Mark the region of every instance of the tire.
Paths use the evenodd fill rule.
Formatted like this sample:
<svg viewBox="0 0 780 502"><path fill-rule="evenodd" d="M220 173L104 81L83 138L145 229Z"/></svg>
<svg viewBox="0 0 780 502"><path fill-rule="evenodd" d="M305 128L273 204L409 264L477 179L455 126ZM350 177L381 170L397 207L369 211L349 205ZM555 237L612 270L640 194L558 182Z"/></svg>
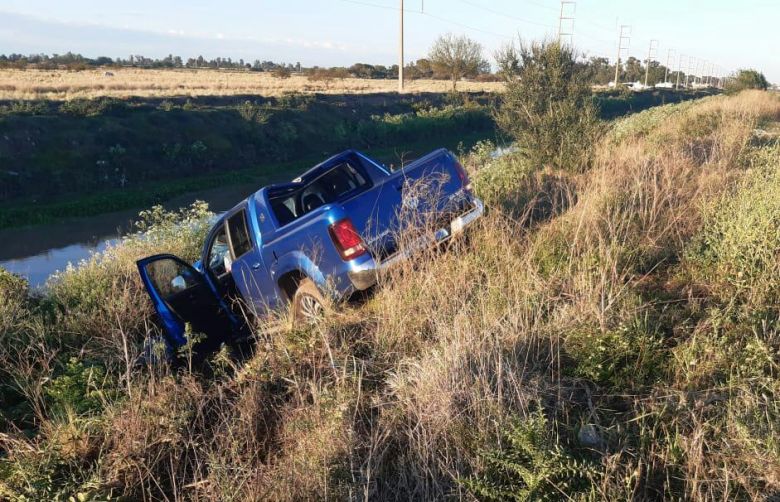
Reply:
<svg viewBox="0 0 780 502"><path fill-rule="evenodd" d="M296 291L293 297L291 309L292 315L292 320L294 327L303 327L315 325L326 316L327 312L325 299L316 285L311 279L305 278L300 282Z"/></svg>

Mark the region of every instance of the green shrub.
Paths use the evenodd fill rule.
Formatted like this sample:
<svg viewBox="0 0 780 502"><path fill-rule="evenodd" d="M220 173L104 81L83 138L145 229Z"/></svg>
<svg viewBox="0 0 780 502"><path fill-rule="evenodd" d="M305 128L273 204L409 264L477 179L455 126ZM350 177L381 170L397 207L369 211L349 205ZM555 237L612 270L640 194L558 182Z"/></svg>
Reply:
<svg viewBox="0 0 780 502"><path fill-rule="evenodd" d="M176 108L176 106L172 101L165 99L167 100L163 100L158 106L158 109L163 110L161 111L169 112Z"/></svg>
<svg viewBox="0 0 780 502"><path fill-rule="evenodd" d="M49 107L46 102L38 101L18 101L6 106L7 105L0 106L0 114L29 115L44 115L49 111Z"/></svg>
<svg viewBox="0 0 780 502"><path fill-rule="evenodd" d="M588 165L592 147L599 133L598 111L593 102L590 87L572 49L556 42L533 42L528 45L523 44L518 51L510 48L508 57L517 58L519 62L516 72L507 76L509 80L501 105L495 112L496 122L503 131L514 139L522 154L527 156L534 166L548 166L575 171L581 171Z"/></svg>
<svg viewBox="0 0 780 502"><path fill-rule="evenodd" d="M589 462L578 459L559 444L542 412L538 411L525 420L515 420L503 434L499 445L479 453L479 458L485 465L484 469L462 482L477 500L494 501L516 500L521 501L560 500L564 494L570 500L582 500L593 498L590 484L597 472Z"/></svg>
<svg viewBox="0 0 780 502"><path fill-rule="evenodd" d="M239 113L244 120L248 122L263 125L267 124L271 116L268 107L248 100L238 106Z"/></svg>
<svg viewBox="0 0 780 502"><path fill-rule="evenodd" d="M111 113L115 113L124 109L125 105L122 101L112 98L103 97L96 99L77 99L66 101L60 105L59 111L64 114L73 115L83 117L91 117Z"/></svg>
<svg viewBox="0 0 780 502"><path fill-rule="evenodd" d="M763 73L753 69L741 69L733 76L726 80L725 90L727 94L735 94L743 90L752 89L766 90L769 86L769 83Z"/></svg>
<svg viewBox="0 0 780 502"><path fill-rule="evenodd" d="M75 358L71 358L67 363L62 373L47 383L44 390L50 415L62 417L72 413L79 415L91 415L101 412L106 404L116 400L119 395L115 381L106 372L104 368L98 365L87 365Z"/></svg>
<svg viewBox="0 0 780 502"><path fill-rule="evenodd" d="M570 371L575 376L588 379L603 386L618 390L634 390L656 382L664 375L666 352L663 347L663 337L649 311L613 329L604 332L595 328L585 328L568 334L565 341L565 347L568 355L576 363Z"/></svg>

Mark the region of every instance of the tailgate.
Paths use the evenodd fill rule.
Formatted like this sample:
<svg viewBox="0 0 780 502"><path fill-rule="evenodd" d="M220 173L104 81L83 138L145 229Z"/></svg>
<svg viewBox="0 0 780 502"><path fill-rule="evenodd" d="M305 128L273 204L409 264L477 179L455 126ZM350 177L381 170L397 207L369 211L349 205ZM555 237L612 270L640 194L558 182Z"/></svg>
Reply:
<svg viewBox="0 0 780 502"><path fill-rule="evenodd" d="M344 209L360 232L375 258L383 258L394 253L397 247L394 237L402 228L442 223L442 227L470 207L471 199L462 189L468 181L459 169L456 157L445 149L439 149L392 173L382 183L378 183L369 190L343 203Z"/></svg>

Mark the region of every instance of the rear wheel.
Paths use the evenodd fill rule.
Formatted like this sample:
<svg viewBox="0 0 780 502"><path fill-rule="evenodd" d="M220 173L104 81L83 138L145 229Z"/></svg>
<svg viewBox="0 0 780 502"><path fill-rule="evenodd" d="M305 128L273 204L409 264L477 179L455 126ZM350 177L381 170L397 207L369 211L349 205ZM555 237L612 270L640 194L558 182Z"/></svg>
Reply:
<svg viewBox="0 0 780 502"><path fill-rule="evenodd" d="M311 279L305 278L299 284L292 301L292 318L293 324L297 327L310 326L322 320L326 316L325 300L315 283Z"/></svg>

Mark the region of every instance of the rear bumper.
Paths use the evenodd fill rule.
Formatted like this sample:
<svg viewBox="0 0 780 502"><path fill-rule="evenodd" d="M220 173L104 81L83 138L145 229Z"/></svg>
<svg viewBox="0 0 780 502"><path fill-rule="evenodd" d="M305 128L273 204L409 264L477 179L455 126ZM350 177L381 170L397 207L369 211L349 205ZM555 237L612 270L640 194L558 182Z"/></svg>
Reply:
<svg viewBox="0 0 780 502"><path fill-rule="evenodd" d="M348 277L356 290L365 290L377 283L379 275L413 256L422 250L436 244L441 244L461 234L484 214L484 203L475 197L473 209L450 221L449 227L444 227L437 229L433 236L424 237L420 239L398 252L378 263L373 259L366 261L358 267L348 272Z"/></svg>

